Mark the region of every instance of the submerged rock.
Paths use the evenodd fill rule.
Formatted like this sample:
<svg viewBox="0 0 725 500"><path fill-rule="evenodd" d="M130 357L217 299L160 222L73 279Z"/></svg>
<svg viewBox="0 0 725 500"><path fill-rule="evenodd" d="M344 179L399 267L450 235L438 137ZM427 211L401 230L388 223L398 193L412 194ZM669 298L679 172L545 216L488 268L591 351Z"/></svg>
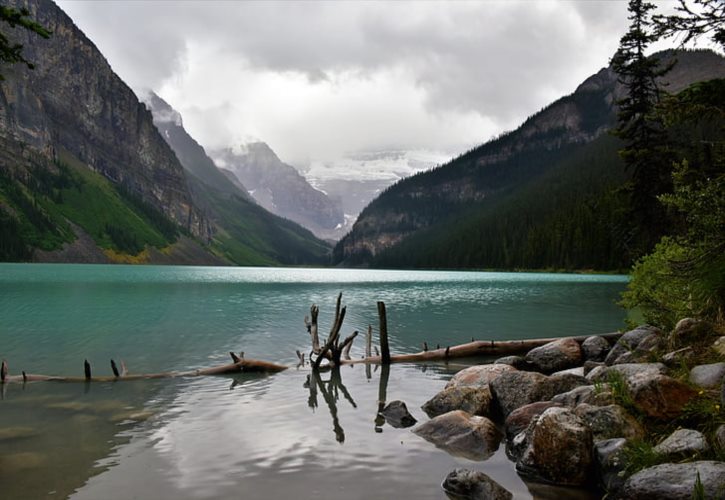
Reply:
<svg viewBox="0 0 725 500"><path fill-rule="evenodd" d="M692 496L698 474L705 493L705 498L711 499L722 498L722 494L725 489L725 462L700 461L695 462L676 464L668 463L645 469L633 475L626 481L623 491L623 497L632 500L689 500Z"/></svg>
<svg viewBox="0 0 725 500"><path fill-rule="evenodd" d="M595 335L585 339L581 346L583 357L585 361L592 361L599 362L604 361L611 347L608 341L603 337Z"/></svg>
<svg viewBox="0 0 725 500"><path fill-rule="evenodd" d="M455 387L475 387L479 388L487 385L501 374L516 370L513 366L502 364L487 364L468 367L456 373L446 385L446 388Z"/></svg>
<svg viewBox="0 0 725 500"><path fill-rule="evenodd" d="M593 469L593 447L592 432L579 417L567 408L552 407L546 410L531 422L525 433L525 450L515 466L519 472L537 479L561 485L583 485L589 483Z"/></svg>
<svg viewBox="0 0 725 500"><path fill-rule="evenodd" d="M690 371L689 381L694 384L704 388L716 388L721 384L725 375L725 362L694 366Z"/></svg>
<svg viewBox="0 0 725 500"><path fill-rule="evenodd" d="M456 410L436 417L412 430L415 434L423 438L452 455L461 457L476 461L482 461L490 458L498 448L502 436L493 422L485 417L471 415L461 410Z"/></svg>
<svg viewBox="0 0 725 500"><path fill-rule="evenodd" d="M409 412L404 402L399 400L391 401L380 413L388 424L395 428L405 428L413 426L417 421Z"/></svg>
<svg viewBox="0 0 725 500"><path fill-rule="evenodd" d="M450 498L457 500L508 500L513 498L512 494L484 473L479 471L472 471L468 469L455 469L447 475L441 486Z"/></svg>
<svg viewBox="0 0 725 500"><path fill-rule="evenodd" d="M524 359L529 363L537 370L547 374L574 367L582 361L582 352L579 344L574 338L563 338L530 350Z"/></svg>
<svg viewBox="0 0 725 500"><path fill-rule="evenodd" d="M492 397L488 384L481 387L459 386L448 387L441 391L428 401L422 407L423 411L431 418L447 413L454 410L462 410L473 415L490 416Z"/></svg>
<svg viewBox="0 0 725 500"><path fill-rule="evenodd" d="M36 429L29 427L16 426L12 427L6 427L0 428L0 442L6 441L10 441L19 439L23 439L33 437L40 434Z"/></svg>
<svg viewBox="0 0 725 500"><path fill-rule="evenodd" d="M673 458L679 455L691 455L706 452L710 448L704 435L696 430L686 429L680 429L675 431L653 448L653 451L661 455L665 455Z"/></svg>

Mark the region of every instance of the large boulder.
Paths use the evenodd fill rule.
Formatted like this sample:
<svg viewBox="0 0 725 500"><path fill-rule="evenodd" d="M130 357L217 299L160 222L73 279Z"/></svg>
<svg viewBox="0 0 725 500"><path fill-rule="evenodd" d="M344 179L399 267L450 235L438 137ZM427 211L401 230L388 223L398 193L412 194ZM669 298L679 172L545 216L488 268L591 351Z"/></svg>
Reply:
<svg viewBox="0 0 725 500"><path fill-rule="evenodd" d="M625 384L630 397L637 408L648 416L658 418L670 418L679 415L684 407L696 393L691 387L684 383L665 375L667 368L661 363L634 363L630 364L622 364L604 367L597 367L586 376L591 382L612 382L613 377L621 378Z"/></svg>
<svg viewBox="0 0 725 500"><path fill-rule="evenodd" d="M456 373L446 385L446 388L455 387L475 387L479 388L487 385L498 376L504 373L517 370L513 366L502 364L487 364L468 367Z"/></svg>
<svg viewBox="0 0 725 500"><path fill-rule="evenodd" d="M622 407L614 404L606 406L595 406L587 404L580 404L574 409L574 413L591 429L594 441L616 438L624 438L631 439L644 437L645 431L639 422Z"/></svg>
<svg viewBox="0 0 725 500"><path fill-rule="evenodd" d="M551 401L541 401L528 404L514 410L505 420L505 433L508 440L512 440L517 435L526 429L534 418L537 417L550 407L562 407L561 403L555 403Z"/></svg>
<svg viewBox="0 0 725 500"><path fill-rule="evenodd" d="M691 456L698 453L703 453L709 450L709 446L704 435L698 431L690 429L679 429L675 431L653 448L653 452L673 458L680 456Z"/></svg>
<svg viewBox="0 0 725 500"><path fill-rule="evenodd" d="M513 498L512 494L484 473L479 471L472 471L468 469L455 469L447 475L441 486L446 493L453 498L463 500L509 500Z"/></svg>
<svg viewBox="0 0 725 500"><path fill-rule="evenodd" d="M456 410L434 418L413 429L414 433L453 455L477 461L489 459L498 448L502 436L493 422L486 417L474 416L460 410Z"/></svg>
<svg viewBox="0 0 725 500"><path fill-rule="evenodd" d="M466 386L456 386L448 387L441 391L428 401L422 407L423 411L431 418L447 413L454 410L462 410L473 415L490 416L492 397L488 384L478 387Z"/></svg>
<svg viewBox="0 0 725 500"><path fill-rule="evenodd" d="M570 375L574 375L582 377L585 375L583 366L579 366L579 367L570 368L568 369L562 370L552 373L552 376Z"/></svg>
<svg viewBox="0 0 725 500"><path fill-rule="evenodd" d="M592 432L579 417L568 408L553 407L546 410L531 422L525 433L525 450L515 466L520 473L546 482L563 485L583 485L589 483L593 469L593 447Z"/></svg>
<svg viewBox="0 0 725 500"><path fill-rule="evenodd" d="M567 392L559 394L553 397L552 401L572 408L584 403L592 405L603 406L609 405L614 403L614 397L608 384L603 383L599 385L588 385L577 387Z"/></svg>
<svg viewBox="0 0 725 500"><path fill-rule="evenodd" d="M725 336L722 336L715 340L715 341L712 346L713 350L722 356L725 357Z"/></svg>
<svg viewBox="0 0 725 500"><path fill-rule="evenodd" d="M715 434L715 443L720 449L725 450L725 424L722 424L716 429Z"/></svg>
<svg viewBox="0 0 725 500"><path fill-rule="evenodd" d="M494 361L494 364L503 364L511 366L519 370L531 370L533 369L529 363L521 356L513 355L499 358Z"/></svg>
<svg viewBox="0 0 725 500"><path fill-rule="evenodd" d="M574 367L582 362L582 353L580 345L574 338L563 338L530 350L527 354L525 358L536 370L547 374Z"/></svg>
<svg viewBox="0 0 725 500"><path fill-rule="evenodd" d="M397 400L391 402L380 412L388 424L395 428L405 428L413 426L417 421L409 412L404 402Z"/></svg>
<svg viewBox="0 0 725 500"><path fill-rule="evenodd" d="M689 381L694 384L704 388L716 388L720 386L725 376L725 362L715 363L695 366L690 370Z"/></svg>
<svg viewBox="0 0 725 500"><path fill-rule="evenodd" d="M667 373L667 369L665 365L661 363L631 363L627 364L619 364L612 366L608 366L596 367L587 374L586 378L593 382L607 382L612 375L621 377L628 383L639 378L652 376Z"/></svg>
<svg viewBox="0 0 725 500"><path fill-rule="evenodd" d="M623 334L614 345L605 359L605 363L608 365L618 364L619 358L626 354L631 357L632 354L643 340L653 334L658 335L662 335L661 330L648 325L644 325Z"/></svg>
<svg viewBox="0 0 725 500"><path fill-rule="evenodd" d="M697 393L694 389L680 381L664 375L657 375L649 377L642 377L634 379L629 385L630 393L635 406L642 412L650 417L664 419L672 418L680 415L685 407Z"/></svg>
<svg viewBox="0 0 725 500"><path fill-rule="evenodd" d="M662 362L669 367L675 367L679 366L684 363L686 364L694 359L694 350L689 346L664 354L662 357Z"/></svg>
<svg viewBox="0 0 725 500"><path fill-rule="evenodd" d="M674 329L669 336L669 344L674 347L685 347L711 334L712 330L711 326L708 322L690 318L684 318L677 323Z"/></svg>
<svg viewBox="0 0 725 500"><path fill-rule="evenodd" d="M659 465L645 469L633 475L626 481L623 491L623 498L634 500L690 500L693 496L693 492L698 474L705 493L705 498L711 499L721 498L725 489L725 462L705 461L675 464L671 463Z"/></svg>
<svg viewBox="0 0 725 500"><path fill-rule="evenodd" d="M614 438L594 442L594 449L595 463L599 480L604 489L616 498L616 493L623 487L625 480L623 472L626 464L625 448L627 440L623 438Z"/></svg>
<svg viewBox="0 0 725 500"><path fill-rule="evenodd" d="M556 395L570 390L576 387L589 384L586 378L574 375L548 376L535 372L525 372L517 371L503 374L490 383L490 387L496 406L502 417L507 417L511 412L520 407L533 402L549 400Z"/></svg>
<svg viewBox="0 0 725 500"><path fill-rule="evenodd" d="M595 335L587 338L581 345L582 353L585 361L594 361L599 362L604 360L611 348L609 342L603 337Z"/></svg>

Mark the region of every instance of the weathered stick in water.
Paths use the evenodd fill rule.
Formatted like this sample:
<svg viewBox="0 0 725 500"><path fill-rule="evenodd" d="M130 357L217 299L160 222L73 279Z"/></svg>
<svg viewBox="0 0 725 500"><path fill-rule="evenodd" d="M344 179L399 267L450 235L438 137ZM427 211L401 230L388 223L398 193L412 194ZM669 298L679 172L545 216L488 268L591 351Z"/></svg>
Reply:
<svg viewBox="0 0 725 500"><path fill-rule="evenodd" d="M384 364L390 364L391 360L389 348L387 326L386 311L384 302L378 300L377 304L380 326L380 344L382 356L380 361Z"/></svg>

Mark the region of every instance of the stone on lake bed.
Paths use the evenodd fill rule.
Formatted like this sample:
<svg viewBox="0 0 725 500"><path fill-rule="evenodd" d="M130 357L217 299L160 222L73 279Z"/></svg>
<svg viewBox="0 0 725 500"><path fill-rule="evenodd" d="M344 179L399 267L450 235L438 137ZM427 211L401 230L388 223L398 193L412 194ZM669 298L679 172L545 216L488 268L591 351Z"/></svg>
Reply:
<svg viewBox="0 0 725 500"><path fill-rule="evenodd" d="M454 410L462 410L473 415L490 416L492 397L487 383L485 386L480 387L464 386L460 387L458 386L448 387L441 391L428 401L422 407L423 411L431 418L447 413Z"/></svg>
<svg viewBox="0 0 725 500"><path fill-rule="evenodd" d="M4 454L0 459L0 466L6 471L11 471L13 472L28 469L32 469L44 466L47 463L48 459L45 454L37 452L21 452L17 453Z"/></svg>
<svg viewBox="0 0 725 500"><path fill-rule="evenodd" d="M123 412L112 415L109 420L114 423L125 423L142 422L147 420L152 417L155 413L151 411L143 410L139 411L135 410L131 410L129 411Z"/></svg>
<svg viewBox="0 0 725 500"><path fill-rule="evenodd" d="M653 451L661 455L671 456L686 455L691 455L705 452L709 450L709 446L704 435L698 431L690 429L679 429L675 431L653 448Z"/></svg>
<svg viewBox="0 0 725 500"><path fill-rule="evenodd" d="M28 427L17 426L13 427L8 427L0 428L0 442L5 441L10 441L18 439L23 439L35 436L40 434L36 429Z"/></svg>
<svg viewBox="0 0 725 500"><path fill-rule="evenodd" d="M547 374L574 367L582 361L582 352L579 344L574 338L564 338L550 342L542 346L532 349L526 354L525 359L529 363L537 370Z"/></svg>
<svg viewBox="0 0 725 500"><path fill-rule="evenodd" d="M455 469L447 475L441 486L446 493L452 498L458 500L508 500L513 498L512 494L484 473L479 471L474 471L467 469Z"/></svg>
<svg viewBox="0 0 725 500"><path fill-rule="evenodd" d="M705 493L704 498L713 499L721 498L725 489L725 462L707 461L698 461L687 463L667 463L648 468L634 474L626 481L623 491L623 498L634 500L676 500L693 498L693 492L698 474Z"/></svg>
<svg viewBox="0 0 725 500"><path fill-rule="evenodd" d="M725 374L725 362L715 363L695 366L690 370L689 381L694 384L704 388L715 388L721 385Z"/></svg>
<svg viewBox="0 0 725 500"><path fill-rule="evenodd" d="M498 448L502 436L494 423L486 417L474 416L460 410L456 410L436 417L420 425L412 430L415 434L423 438L452 455L476 461L482 461L491 457Z"/></svg>
<svg viewBox="0 0 725 500"><path fill-rule="evenodd" d="M487 386L493 380L503 373L517 370L513 367L505 364L487 364L472 366L464 369L455 374L446 385L446 388L455 387L478 387Z"/></svg>
<svg viewBox="0 0 725 500"><path fill-rule="evenodd" d="M409 412L405 403L399 400L396 400L391 402L380 412L388 424L395 428L405 428L413 426L417 421Z"/></svg>

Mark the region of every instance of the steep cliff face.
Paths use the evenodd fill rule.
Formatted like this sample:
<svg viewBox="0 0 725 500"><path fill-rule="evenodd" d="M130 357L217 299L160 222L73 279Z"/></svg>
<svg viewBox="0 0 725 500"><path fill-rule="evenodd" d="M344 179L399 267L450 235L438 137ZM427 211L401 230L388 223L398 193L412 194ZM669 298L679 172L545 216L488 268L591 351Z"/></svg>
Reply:
<svg viewBox="0 0 725 500"><path fill-rule="evenodd" d="M49 0L8 0L8 5L29 10L33 18L52 32L51 39L45 40L17 29L11 34L24 48L24 56L37 66L33 71L18 65L5 69L6 80L0 84L0 139L4 153L0 157L0 167L12 175L18 174L18 155L37 155L51 162L66 153L160 211L194 235L208 241L213 231L207 220L193 204L186 178L177 158L154 126L151 114L126 84L116 75L100 52L63 11Z"/></svg>
<svg viewBox="0 0 725 500"><path fill-rule="evenodd" d="M335 232L335 228L344 223L344 215L340 206L329 198L326 194L312 187L302 175L293 167L282 162L267 144L258 141L235 149L228 148L210 153L217 165L232 172L260 205L271 212L296 222L306 227L319 237L328 238Z"/></svg>
<svg viewBox="0 0 725 500"><path fill-rule="evenodd" d="M605 68L584 81L572 94L556 101L528 119L517 129L466 153L439 168L407 178L388 189L363 210L350 233L339 242L334 251L334 262L355 265L364 265L381 252L397 245L413 234L442 222L462 217L485 200L492 201L500 194L508 192L544 174L554 165L606 132L616 121L616 102L622 95L623 90L611 68ZM725 77L725 59L710 51L677 52L678 65L664 78L669 92L676 92L698 80ZM675 54L668 52L658 56L668 59Z"/></svg>

